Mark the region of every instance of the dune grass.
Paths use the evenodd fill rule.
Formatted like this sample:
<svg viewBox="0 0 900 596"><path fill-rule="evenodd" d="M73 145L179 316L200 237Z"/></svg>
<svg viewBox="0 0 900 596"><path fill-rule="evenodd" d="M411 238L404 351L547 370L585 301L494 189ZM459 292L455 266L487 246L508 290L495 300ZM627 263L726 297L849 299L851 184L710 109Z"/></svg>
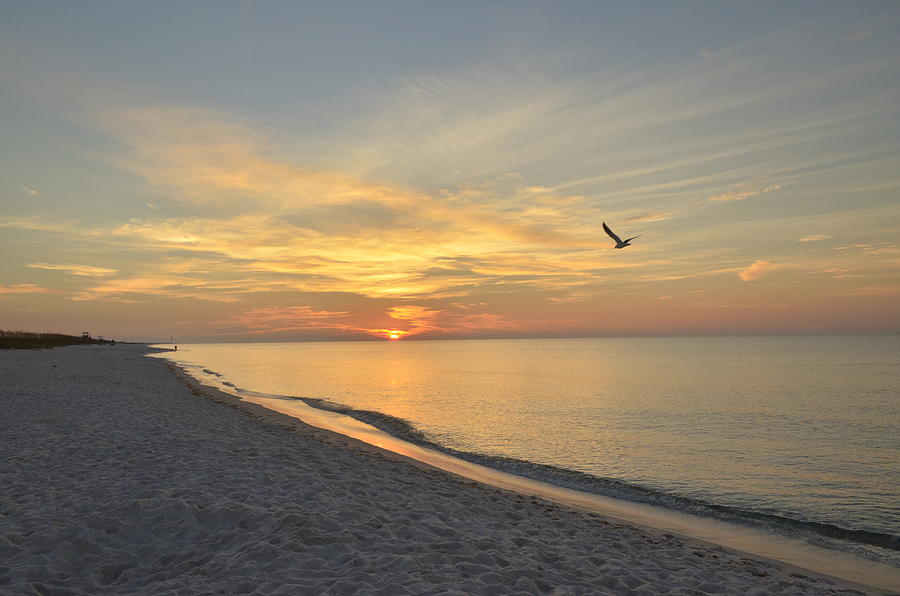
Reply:
<svg viewBox="0 0 900 596"><path fill-rule="evenodd" d="M23 331L8 331L0 330L0 349L46 349L63 346L74 345L103 344L114 344L115 340L102 339L53 333L42 333Z"/></svg>

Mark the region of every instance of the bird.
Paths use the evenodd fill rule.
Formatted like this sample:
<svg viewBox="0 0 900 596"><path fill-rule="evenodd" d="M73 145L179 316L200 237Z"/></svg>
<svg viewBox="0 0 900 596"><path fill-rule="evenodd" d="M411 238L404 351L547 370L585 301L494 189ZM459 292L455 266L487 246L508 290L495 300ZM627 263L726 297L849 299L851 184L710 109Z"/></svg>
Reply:
<svg viewBox="0 0 900 596"><path fill-rule="evenodd" d="M615 249L620 249L629 246L631 241L639 237L640 235L629 238L624 241L609 228L605 222L602 222L602 226L605 231L616 243Z"/></svg>

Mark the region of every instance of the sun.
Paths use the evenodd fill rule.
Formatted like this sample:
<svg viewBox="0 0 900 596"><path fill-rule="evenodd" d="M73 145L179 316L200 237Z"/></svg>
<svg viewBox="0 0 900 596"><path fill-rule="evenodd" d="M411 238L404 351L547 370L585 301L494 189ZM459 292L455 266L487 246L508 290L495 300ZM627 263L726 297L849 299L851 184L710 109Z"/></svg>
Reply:
<svg viewBox="0 0 900 596"><path fill-rule="evenodd" d="M400 338L400 334L396 333L392 333L388 335L391 340L396 340Z"/></svg>

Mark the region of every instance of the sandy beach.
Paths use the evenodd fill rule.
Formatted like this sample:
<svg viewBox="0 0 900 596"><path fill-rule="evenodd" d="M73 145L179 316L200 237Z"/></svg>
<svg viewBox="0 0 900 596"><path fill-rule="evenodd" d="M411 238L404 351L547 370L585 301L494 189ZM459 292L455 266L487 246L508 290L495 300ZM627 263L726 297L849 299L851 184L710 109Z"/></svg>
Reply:
<svg viewBox="0 0 900 596"><path fill-rule="evenodd" d="M0 352L0 592L7 594L850 594L879 592L804 573L733 551L643 529L537 499L481 485L275 413L191 386L162 360L144 357L146 345L117 345Z"/></svg>

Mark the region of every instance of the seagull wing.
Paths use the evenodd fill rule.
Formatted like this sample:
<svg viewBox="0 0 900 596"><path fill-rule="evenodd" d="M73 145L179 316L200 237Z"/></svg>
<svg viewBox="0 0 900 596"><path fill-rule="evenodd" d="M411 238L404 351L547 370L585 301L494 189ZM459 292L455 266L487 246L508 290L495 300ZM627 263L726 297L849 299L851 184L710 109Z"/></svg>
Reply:
<svg viewBox="0 0 900 596"><path fill-rule="evenodd" d="M618 243L622 243L622 240L603 222L602 224L603 228L608 235L614 240Z"/></svg>
<svg viewBox="0 0 900 596"><path fill-rule="evenodd" d="M637 235L637 236L626 239L624 242L630 242L630 241L639 237L641 236L639 235Z"/></svg>

